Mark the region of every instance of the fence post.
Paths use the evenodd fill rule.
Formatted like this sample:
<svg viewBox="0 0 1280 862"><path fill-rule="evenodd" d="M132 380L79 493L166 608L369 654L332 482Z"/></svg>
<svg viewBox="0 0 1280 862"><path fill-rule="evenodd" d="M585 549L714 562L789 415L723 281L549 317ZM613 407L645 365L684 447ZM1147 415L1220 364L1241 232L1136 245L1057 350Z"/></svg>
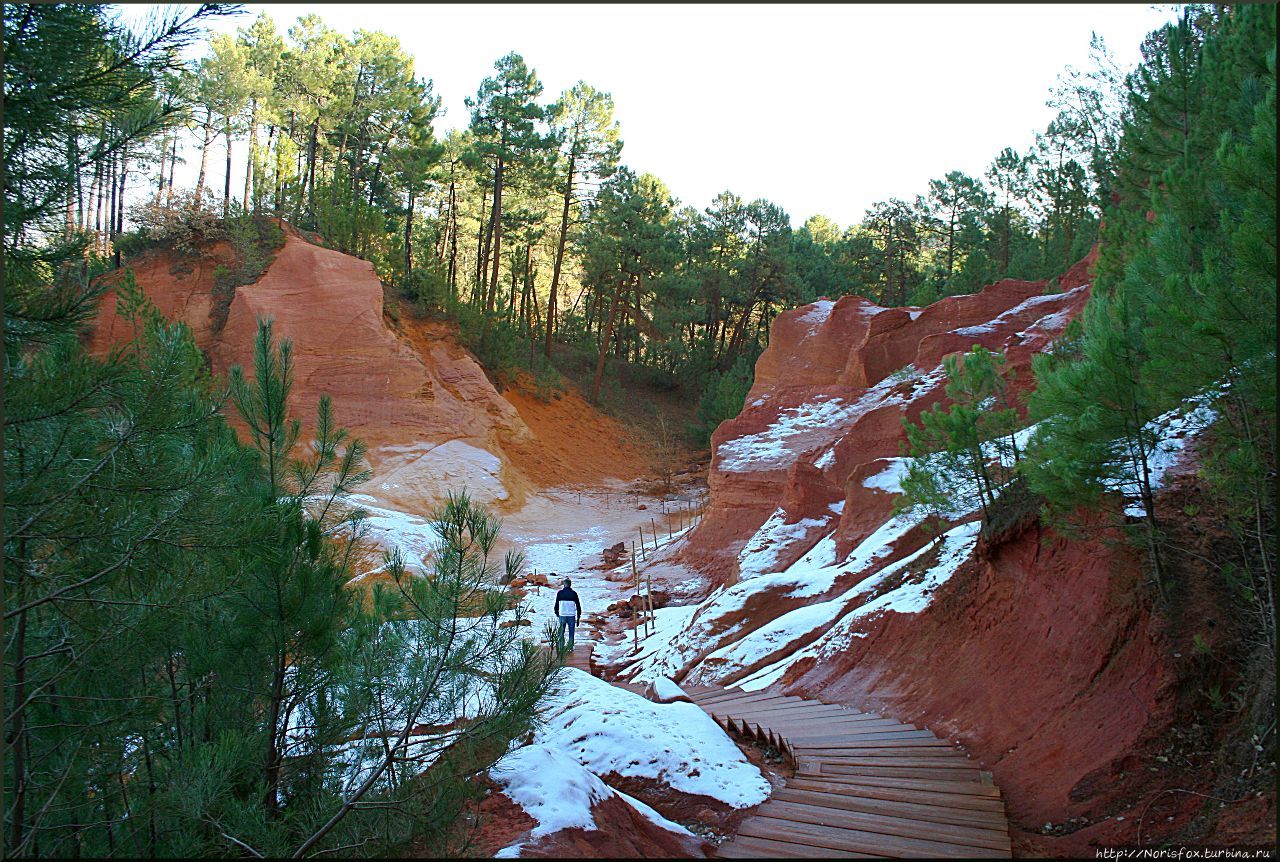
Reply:
<svg viewBox="0 0 1280 862"><path fill-rule="evenodd" d="M636 566L635 547L633 542L631 549L631 562L633 577L633 585L635 589L635 594L639 594L638 581L638 574ZM638 639L638 633L639 619L633 615L633 643L635 652L639 652ZM637 609L633 608L633 614Z"/></svg>
<svg viewBox="0 0 1280 862"><path fill-rule="evenodd" d="M656 624L654 621L654 612L652 600L652 589L651 574L647 569L646 574L646 602L648 610L648 615L646 621L646 631L650 635L656 632Z"/></svg>

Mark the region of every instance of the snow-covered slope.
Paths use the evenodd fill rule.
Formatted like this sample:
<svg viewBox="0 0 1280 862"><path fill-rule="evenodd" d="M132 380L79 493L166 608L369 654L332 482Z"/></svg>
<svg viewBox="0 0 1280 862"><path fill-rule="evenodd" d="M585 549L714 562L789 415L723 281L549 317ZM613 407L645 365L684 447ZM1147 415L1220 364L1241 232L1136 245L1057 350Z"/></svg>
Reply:
<svg viewBox="0 0 1280 862"><path fill-rule="evenodd" d="M745 809L765 801L771 789L767 780L704 711L689 702L655 703L573 668L565 668L558 693L542 703L542 723L530 743L510 751L489 773L507 795L538 823L534 828L499 855L517 856L524 845L568 829L597 830L593 810L610 798L620 799L657 827L689 838L690 832L639 800L611 786L650 782L668 788L692 804L709 799L731 809Z"/></svg>

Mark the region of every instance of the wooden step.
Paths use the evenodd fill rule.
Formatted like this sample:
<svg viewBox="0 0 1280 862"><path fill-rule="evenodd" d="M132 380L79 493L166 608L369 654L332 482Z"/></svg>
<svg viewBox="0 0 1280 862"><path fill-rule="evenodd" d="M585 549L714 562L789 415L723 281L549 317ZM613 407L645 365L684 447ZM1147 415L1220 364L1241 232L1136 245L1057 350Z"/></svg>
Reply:
<svg viewBox="0 0 1280 862"><path fill-rule="evenodd" d="M787 781L786 788L825 794L835 799L840 797L858 800L877 800L895 802L917 803L957 812L979 812L1004 817L1003 801L999 798L977 795L963 794L919 788L883 786L864 784L852 785L813 780L806 777L793 777Z"/></svg>
<svg viewBox="0 0 1280 862"><path fill-rule="evenodd" d="M975 763L948 751L936 756L920 756L908 754L892 754L888 756L871 757L854 755L838 754L829 750L822 753L810 753L802 755L806 761L845 766L862 766L877 767L884 766L933 768L978 771ZM974 780L980 780L976 774Z"/></svg>
<svg viewBox="0 0 1280 862"><path fill-rule="evenodd" d="M940 767L852 766L807 758L800 758L800 767L797 771L822 775L845 775L863 777L879 777L912 778L981 784L977 769L973 769L970 774L960 770Z"/></svg>
<svg viewBox="0 0 1280 862"><path fill-rule="evenodd" d="M820 722L824 723L837 722L862 726L877 726L901 723L895 720L840 710L827 710L822 708L802 707L783 709L740 709L729 706L704 708L709 714L728 715L773 723L790 722Z"/></svg>
<svg viewBox="0 0 1280 862"><path fill-rule="evenodd" d="M958 747L924 729L886 717L814 700L783 695L694 687L685 691L720 723L786 748L797 760L797 774L742 824L738 836L718 848L717 854L726 858L788 858L848 856L1009 857L1011 849L1003 800L987 774Z"/></svg>
<svg viewBox="0 0 1280 862"><path fill-rule="evenodd" d="M866 751L902 748L930 749L934 748L960 752L952 743L938 738L925 731L925 736L905 739L867 740L863 737L848 737L841 735L833 735L826 737L805 736L805 742L795 745L797 751L830 751L853 750Z"/></svg>
<svg viewBox="0 0 1280 862"><path fill-rule="evenodd" d="M734 694L727 697L717 698L710 701L699 701L699 706L711 710L732 707L741 710L767 710L771 708L790 706L814 706L814 704L789 695L773 694L764 697L754 694Z"/></svg>
<svg viewBox="0 0 1280 862"><path fill-rule="evenodd" d="M758 815L744 822L738 834L787 841L831 849L900 857L969 858L976 856L1000 855L995 851L983 851L975 852L975 848L943 842L889 835L861 830L837 828L809 823L799 823L780 818Z"/></svg>
<svg viewBox="0 0 1280 862"><path fill-rule="evenodd" d="M794 779L771 795L770 801L786 801L867 813L882 814L936 823L944 823L993 830L1007 835L1007 821L1001 813L993 809L987 811L949 807L941 794L918 794L918 802L905 799L882 799L870 796L850 795L829 791L825 792L803 789ZM911 797L911 792L900 792L900 796Z"/></svg>
<svg viewBox="0 0 1280 862"><path fill-rule="evenodd" d="M894 788L908 790L921 790L958 796L978 797L992 799L999 799L999 791L995 788L977 781L959 781L890 776L874 776L870 775L850 776L811 773L800 770L789 783L796 781L803 781L849 787L864 787Z"/></svg>
<svg viewBox="0 0 1280 862"><path fill-rule="evenodd" d="M868 854L837 850L743 835L739 835L716 848L715 856L719 858L878 858L873 854Z"/></svg>
<svg viewBox="0 0 1280 862"><path fill-rule="evenodd" d="M811 712L818 714L838 714L850 716L874 718L881 718L881 716L861 712L834 705L822 704L810 701L800 701L795 703L787 702L776 704L765 703L761 704L745 704L738 708L744 711L788 713L800 711Z"/></svg>
<svg viewBox="0 0 1280 862"><path fill-rule="evenodd" d="M798 710L793 714L786 714L770 711L751 712L729 708L713 708L704 710L713 715L729 715L748 718L752 720L767 721L776 725L786 724L820 733L824 727L839 727L857 730L866 730L885 727L905 727L909 729L918 729L911 725L905 725L892 718L864 717L846 713L812 713Z"/></svg>
<svg viewBox="0 0 1280 862"><path fill-rule="evenodd" d="M749 692L739 689L723 689L719 692L704 696L703 700L707 702L713 702L726 699L745 698L754 699L778 697L783 695L771 694L762 694L758 692Z"/></svg>
<svg viewBox="0 0 1280 862"><path fill-rule="evenodd" d="M875 730L864 733L851 733L845 734L844 738L850 740L850 744L862 745L870 741L916 739L937 739L927 731L911 729L907 730L884 731ZM783 732L791 743L798 747L809 742L815 737L824 738L832 734L825 733L818 734L799 732L787 732L785 728L775 728L775 732Z"/></svg>
<svg viewBox="0 0 1280 862"><path fill-rule="evenodd" d="M772 799L758 810L758 814L796 822L872 832L907 838L917 838L970 847L1009 852L1011 844L1008 835L985 829L935 823L879 813L856 812L824 806Z"/></svg>
<svg viewBox="0 0 1280 862"><path fill-rule="evenodd" d="M769 718L766 723L776 731L782 732L790 737L819 733L825 735L841 734L849 737L898 732L922 732L914 726L901 724L890 719L879 719L874 721L856 722L835 718L822 721L806 719L785 719Z"/></svg>

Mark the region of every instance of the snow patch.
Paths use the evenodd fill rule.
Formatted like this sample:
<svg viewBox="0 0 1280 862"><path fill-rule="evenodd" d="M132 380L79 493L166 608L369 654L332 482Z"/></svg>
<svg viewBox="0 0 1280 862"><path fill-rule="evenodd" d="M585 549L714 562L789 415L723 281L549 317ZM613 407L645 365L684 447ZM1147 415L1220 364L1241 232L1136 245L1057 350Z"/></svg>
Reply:
<svg viewBox="0 0 1280 862"><path fill-rule="evenodd" d="M807 311L796 319L798 323L809 324L805 337L813 336L828 319L835 303L828 299L820 299L810 304Z"/></svg>
<svg viewBox="0 0 1280 862"><path fill-rule="evenodd" d="M866 390L851 404L838 397L817 400L782 410L773 424L759 432L722 442L717 450L719 469L730 472L751 472L784 469L794 462L802 445L818 443L829 447L832 440L865 414L880 407L905 403L933 387L941 378L942 370L940 365L935 372L920 379L910 397L892 391L901 381L887 377Z"/></svg>
<svg viewBox="0 0 1280 862"><path fill-rule="evenodd" d="M490 776L503 787L503 792L538 822L530 836L536 838L568 828L596 829L591 812L592 805L608 798L614 792L569 754L545 745L534 744L519 748L505 755L490 769Z"/></svg>
<svg viewBox="0 0 1280 862"><path fill-rule="evenodd" d="M765 688L777 681L797 662L808 657L821 661L846 648L854 637L865 637L866 633L855 628L860 622L887 613L915 614L925 610L938 587L947 581L970 555L977 541L980 524L972 522L951 529L940 538L938 561L919 577L908 580L873 599L855 606L841 617L840 612L861 597L873 594L890 578L904 571L914 562L930 551L932 546L927 546L860 583L839 598L787 614L775 621L760 639L790 637L792 641L819 628L827 629L810 644L753 673L738 683L744 690L753 691ZM750 655L745 645L750 638L745 638L740 652Z"/></svg>
<svg viewBox="0 0 1280 862"><path fill-rule="evenodd" d="M695 704L684 702L658 704L573 668L565 668L561 692L544 702L542 713L544 724L536 731L533 748L544 747L569 758L596 775L612 774L661 781L679 792L711 797L737 809L760 804L771 792L768 781L706 713Z"/></svg>
<svg viewBox="0 0 1280 862"><path fill-rule="evenodd" d="M1217 418L1217 412L1211 405L1213 394L1205 393L1186 400L1183 404L1157 417L1146 424L1143 428L1157 440L1147 459L1150 485L1153 491L1163 487L1165 474L1182 460L1186 446ZM1144 517L1148 515L1141 498L1137 476L1131 470L1130 475L1122 484L1121 490L1132 499L1124 511L1127 516Z"/></svg>
<svg viewBox="0 0 1280 862"><path fill-rule="evenodd" d="M1079 287L1067 293L1033 295L1012 308L1004 312L989 322L973 326L963 327L951 330L952 333L965 336L976 336L992 332L1012 318L1033 307L1047 303L1058 303L1071 296L1077 291L1085 288Z"/></svg>
<svg viewBox="0 0 1280 862"><path fill-rule="evenodd" d="M656 699L660 702L669 702L680 698L687 697L686 693L674 682L669 677L659 677L653 681L653 693Z"/></svg>
<svg viewBox="0 0 1280 862"><path fill-rule="evenodd" d="M785 523L786 513L782 508L777 508L744 546L739 555L739 580L745 580L776 570L779 558L794 542L802 540L810 529L824 526L830 518L814 519L802 519L792 524Z"/></svg>
<svg viewBox="0 0 1280 862"><path fill-rule="evenodd" d="M863 487L872 488L892 494L898 494L902 492L901 481L905 478L912 459L901 457L893 457L884 459L890 464L882 471L863 480Z"/></svg>

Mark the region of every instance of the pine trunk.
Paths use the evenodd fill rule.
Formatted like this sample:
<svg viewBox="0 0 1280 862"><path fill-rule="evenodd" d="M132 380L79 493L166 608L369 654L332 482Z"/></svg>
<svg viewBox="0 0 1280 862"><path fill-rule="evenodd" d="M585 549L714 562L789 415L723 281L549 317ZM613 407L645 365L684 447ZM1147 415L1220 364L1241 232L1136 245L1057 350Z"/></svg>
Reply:
<svg viewBox="0 0 1280 862"><path fill-rule="evenodd" d="M406 213L405 244L405 268L404 283L407 287L411 283L412 267L412 237L413 217L415 201L414 196L414 188L410 186L408 194L408 203Z"/></svg>
<svg viewBox="0 0 1280 862"><path fill-rule="evenodd" d="M554 264L547 309L544 353L547 358L551 359L554 321L557 308L557 299L558 287L566 244L575 168L576 154L571 151L563 199L561 227Z"/></svg>
<svg viewBox="0 0 1280 862"><path fill-rule="evenodd" d="M108 244L114 241L116 217L118 183L118 154L113 153L110 159L108 175L109 189L109 205L107 213L106 238Z"/></svg>
<svg viewBox="0 0 1280 862"><path fill-rule="evenodd" d="M315 171L317 157L318 137L318 117L312 124L309 142L307 177L304 181L304 187L307 191L307 215L312 228L314 228L315 212L315 186L316 182Z"/></svg>
<svg viewBox="0 0 1280 862"><path fill-rule="evenodd" d="M226 156L224 186L223 217L225 221L229 216L230 193L231 181L232 157L232 143L230 117L227 117L224 127L224 134L226 145Z"/></svg>
<svg viewBox="0 0 1280 862"><path fill-rule="evenodd" d="M478 307L482 305L483 295L482 285L483 281L483 274L486 270L485 265L487 258L487 225L485 220L488 204L488 188L482 190L482 204L478 222L477 239L477 255L472 304Z"/></svg>
<svg viewBox="0 0 1280 862"><path fill-rule="evenodd" d="M269 163L276 134L276 125L269 125L268 138L265 149L263 152L263 171L270 175ZM259 190L257 197L265 196L265 190L262 178L260 175L257 179ZM276 207L274 208L278 210L278 193ZM278 189L278 178L276 182ZM277 171L278 169L278 159L277 161Z"/></svg>
<svg viewBox="0 0 1280 862"><path fill-rule="evenodd" d="M491 228L492 248L490 263L492 269L489 279L489 287L486 302L486 313L492 313L496 297L500 259L502 236L501 224L503 181L505 165L503 159L499 157L496 170L494 195L491 216Z"/></svg>
<svg viewBox="0 0 1280 862"><path fill-rule="evenodd" d="M176 168L178 139L176 133L173 138L170 154L170 160L169 175L166 188L165 206L170 209L173 204L173 190Z"/></svg>
<svg viewBox="0 0 1280 862"><path fill-rule="evenodd" d="M280 732L278 727L284 699L284 689L286 662L282 653L277 658L272 685L267 726L268 732L268 741L265 764L265 776L267 788L263 799L268 818L275 819L280 816L279 797L278 792L282 757L278 743Z"/></svg>
<svg viewBox="0 0 1280 862"><path fill-rule="evenodd" d="M450 220L451 224L450 237L450 251L448 271L448 281L451 299L457 301L457 275L458 233L456 193L452 177L453 169L451 165L450 205Z"/></svg>
<svg viewBox="0 0 1280 862"><path fill-rule="evenodd" d="M203 140L201 148L201 159L195 194L195 204L199 208L205 186L208 152L211 141L212 116L211 111L206 110L206 118L202 125L203 135Z"/></svg>
<svg viewBox="0 0 1280 862"><path fill-rule="evenodd" d="M250 121L247 142L246 168L243 201L243 205L246 213L256 208L250 206L254 168L254 153L256 145L257 121L257 105L256 98L251 100Z"/></svg>
<svg viewBox="0 0 1280 862"><path fill-rule="evenodd" d="M82 222L82 228L88 231L90 223L91 213L95 206L98 194L98 188L101 180L102 170L101 162L95 163L93 175L90 186L87 201L87 207Z"/></svg>
<svg viewBox="0 0 1280 862"><path fill-rule="evenodd" d="M117 239L123 234L124 214L124 199L128 170L128 155L121 155L118 200L118 204L116 208L116 219L113 239ZM121 265L121 252L117 243L114 249L114 263L118 269Z"/></svg>
<svg viewBox="0 0 1280 862"><path fill-rule="evenodd" d="M948 233L947 270L947 276L946 281L948 292L950 292L953 272L954 252L954 239L956 219L956 212L953 207L951 214Z"/></svg>
<svg viewBox="0 0 1280 862"><path fill-rule="evenodd" d="M11 761L14 785L10 790L11 795L12 815L9 852L16 852L25 841L25 806L27 791L27 737L24 702L27 697L25 683L25 639L27 624L27 612L23 611L18 616L12 655L6 657L14 662L13 717L10 732L6 739L6 752ZM18 584L20 589L27 563L24 556L18 562L19 579Z"/></svg>
<svg viewBox="0 0 1280 862"><path fill-rule="evenodd" d="M76 209L75 205L76 195L72 193L67 195L64 210L64 236L68 238L72 235L76 227ZM67 148L67 165L70 175L79 177L79 172L77 168L74 141L73 137L68 139Z"/></svg>
<svg viewBox="0 0 1280 862"><path fill-rule="evenodd" d="M160 205L163 197L166 176L165 172L169 141L167 133L161 140L160 155L155 203L158 207Z"/></svg>
<svg viewBox="0 0 1280 862"><path fill-rule="evenodd" d="M624 284L619 284L615 289L608 316L601 341L591 388L590 399L593 403L598 403L601 384L610 341L613 332L618 310L624 290Z"/></svg>

